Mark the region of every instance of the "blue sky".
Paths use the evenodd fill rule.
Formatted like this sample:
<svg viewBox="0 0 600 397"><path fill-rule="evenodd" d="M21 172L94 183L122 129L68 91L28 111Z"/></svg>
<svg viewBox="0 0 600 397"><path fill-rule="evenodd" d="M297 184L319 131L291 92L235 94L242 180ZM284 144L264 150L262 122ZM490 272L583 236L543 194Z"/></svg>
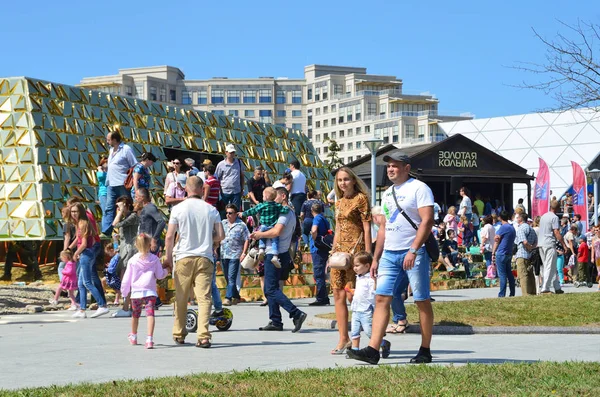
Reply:
<svg viewBox="0 0 600 397"><path fill-rule="evenodd" d="M2 3L3 22L0 26L3 51L0 76L28 76L75 85L82 77L115 74L119 68L169 64L181 68L188 78L281 76L303 77L303 66L313 63L367 67L369 73L395 75L404 80L406 92L415 93L428 91L439 96L441 113L452 114L471 111L478 118L526 113L553 106L552 99L541 93L510 87L532 77L508 67L519 61L543 61L544 49L530 29L534 26L543 36L552 37L562 29L557 19L573 24L578 18L600 22L600 13L594 1L572 1L541 0L492 2L486 1L353 1L219 1L131 1L123 0L43 2L39 0L27 2L10 0Z"/></svg>

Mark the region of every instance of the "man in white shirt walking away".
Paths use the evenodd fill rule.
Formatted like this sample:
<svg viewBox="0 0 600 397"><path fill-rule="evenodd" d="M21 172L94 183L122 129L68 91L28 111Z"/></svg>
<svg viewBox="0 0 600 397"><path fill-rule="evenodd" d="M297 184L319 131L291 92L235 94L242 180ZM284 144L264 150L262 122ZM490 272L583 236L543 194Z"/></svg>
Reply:
<svg viewBox="0 0 600 397"><path fill-rule="evenodd" d="M295 211L296 217L299 217L303 205L307 198L306 191L306 178L304 174L300 171L300 164L298 160L292 160L289 165L293 179L292 184L290 191L290 200L293 206Z"/></svg>
<svg viewBox="0 0 600 397"><path fill-rule="evenodd" d="M552 283L556 294L565 293L561 288L557 275L557 256L556 243L558 242L562 244L565 252L568 251L559 229L559 220L556 213L560 208L560 202L553 200L550 205L550 211L545 214L541 217L538 231L539 237L539 251L541 259L543 263L543 281L540 293L551 293L550 288Z"/></svg>

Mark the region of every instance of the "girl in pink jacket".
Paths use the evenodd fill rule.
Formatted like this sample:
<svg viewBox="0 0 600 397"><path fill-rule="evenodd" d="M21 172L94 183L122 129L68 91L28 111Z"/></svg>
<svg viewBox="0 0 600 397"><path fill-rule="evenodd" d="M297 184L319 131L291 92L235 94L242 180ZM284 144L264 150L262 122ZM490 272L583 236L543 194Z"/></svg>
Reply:
<svg viewBox="0 0 600 397"><path fill-rule="evenodd" d="M147 321L147 328L148 334L144 348L150 349L154 348L153 335L155 325L154 310L157 296L156 287L156 283L157 279L162 279L167 276L169 272L168 268L163 268L158 257L150 253L151 242L152 238L148 235L143 233L137 236L135 243L138 253L133 256L129 261L121 284L121 291L124 297L131 293L132 319L132 330L128 337L130 344L137 345L137 333L142 306L145 306Z"/></svg>

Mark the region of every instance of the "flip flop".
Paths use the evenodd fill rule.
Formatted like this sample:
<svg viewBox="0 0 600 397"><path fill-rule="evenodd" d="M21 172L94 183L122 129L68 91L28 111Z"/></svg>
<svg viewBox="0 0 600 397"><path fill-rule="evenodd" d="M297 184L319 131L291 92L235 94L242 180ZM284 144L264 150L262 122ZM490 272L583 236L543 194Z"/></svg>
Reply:
<svg viewBox="0 0 600 397"><path fill-rule="evenodd" d="M398 324L389 324L385 331L386 334L393 334L397 333Z"/></svg>

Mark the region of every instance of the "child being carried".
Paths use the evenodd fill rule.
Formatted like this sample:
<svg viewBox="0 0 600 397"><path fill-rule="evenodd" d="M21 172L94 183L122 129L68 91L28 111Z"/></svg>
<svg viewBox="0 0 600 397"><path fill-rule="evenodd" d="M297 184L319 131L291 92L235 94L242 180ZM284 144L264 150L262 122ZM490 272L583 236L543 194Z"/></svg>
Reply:
<svg viewBox="0 0 600 397"><path fill-rule="evenodd" d="M259 230L262 232L268 231L274 227L280 215L287 214L290 210L290 208L274 201L276 197L276 191L271 187L266 187L263 192L263 202L254 207L247 210L239 214L240 217L245 216L251 216L258 213L260 224ZM275 267L279 268L281 267L281 263L278 257L279 240L278 236L271 239L271 246L274 253L271 261ZM265 254L265 248L266 246L265 239L260 239L259 244L259 257L261 261Z"/></svg>

